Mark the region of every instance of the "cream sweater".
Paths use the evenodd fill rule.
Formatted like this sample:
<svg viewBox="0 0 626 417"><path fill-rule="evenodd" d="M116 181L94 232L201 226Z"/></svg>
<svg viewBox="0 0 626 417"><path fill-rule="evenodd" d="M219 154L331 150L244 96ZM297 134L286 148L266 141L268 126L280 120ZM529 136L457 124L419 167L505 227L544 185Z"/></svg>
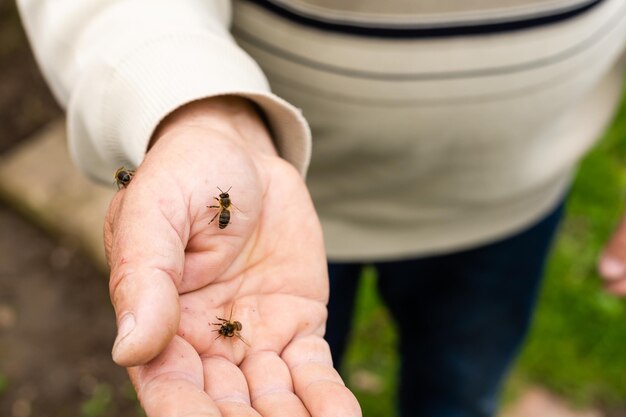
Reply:
<svg viewBox="0 0 626 417"><path fill-rule="evenodd" d="M626 42L626 2L619 0L293 0L17 0L38 61L56 97L67 108L69 145L76 164L91 177L109 182L117 166L139 166L154 128L165 115L189 101L222 94L240 94L258 103L265 112L281 155L305 173L309 164L308 183L323 225L330 260L390 259L466 248L506 236L534 222L562 199L576 164L606 128L621 95L622 72L618 63Z"/></svg>

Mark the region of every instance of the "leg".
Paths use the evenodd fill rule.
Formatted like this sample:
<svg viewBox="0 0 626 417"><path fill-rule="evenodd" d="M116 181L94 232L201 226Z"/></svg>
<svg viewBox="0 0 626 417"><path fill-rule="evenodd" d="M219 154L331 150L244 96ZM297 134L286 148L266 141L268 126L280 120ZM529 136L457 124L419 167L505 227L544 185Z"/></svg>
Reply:
<svg viewBox="0 0 626 417"><path fill-rule="evenodd" d="M218 211L213 217L208 224L211 224L220 213L220 211ZM220 209L220 206L210 205L212 206L206 206L209 208L213 208ZM219 199L216 197L213 198L216 199L219 203Z"/></svg>
<svg viewBox="0 0 626 417"><path fill-rule="evenodd" d="M208 224L211 224L220 213L219 210L213 217ZM209 208L213 208L216 206L209 206Z"/></svg>
<svg viewBox="0 0 626 417"><path fill-rule="evenodd" d="M399 396L400 416L441 417L482 417L493 416L496 410L500 385L516 354L528 329L546 257L562 212L560 207L539 223L512 237L481 247L451 254L398 262L381 263L376 265L379 270L379 289L400 328L400 352L402 361Z"/></svg>
<svg viewBox="0 0 626 417"><path fill-rule="evenodd" d="M357 289L362 268L361 264L343 263L330 263L329 268L330 290L330 298L328 306L328 317L325 338L330 346L334 365L337 370L340 369L342 357L345 349L351 325L355 296Z"/></svg>

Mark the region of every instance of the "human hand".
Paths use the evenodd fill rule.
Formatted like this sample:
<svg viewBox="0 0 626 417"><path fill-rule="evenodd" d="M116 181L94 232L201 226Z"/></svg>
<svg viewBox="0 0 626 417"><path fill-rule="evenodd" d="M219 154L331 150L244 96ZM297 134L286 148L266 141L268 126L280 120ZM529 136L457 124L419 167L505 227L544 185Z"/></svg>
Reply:
<svg viewBox="0 0 626 417"><path fill-rule="evenodd" d="M605 282L605 289L611 293L621 296L626 295L626 216L621 221L616 230L603 251L598 264L598 270Z"/></svg>
<svg viewBox="0 0 626 417"><path fill-rule="evenodd" d="M128 187L118 192L111 203L105 225L105 247L111 270L110 291L118 322L118 336L113 349L113 359L127 368L144 409L149 417L257 415L290 416L360 416L359 405L333 368L329 348L323 338L328 293L327 274L320 226L305 186L296 170L276 155L269 136L254 109L242 99L225 98L193 104L166 121L156 135L157 139ZM231 210L231 224L219 230L217 220L208 224L217 211L206 207L216 204L217 188L230 189L231 200L237 208ZM228 319L232 308L232 319L242 323L241 335L247 342L235 337L218 337L217 316Z"/></svg>

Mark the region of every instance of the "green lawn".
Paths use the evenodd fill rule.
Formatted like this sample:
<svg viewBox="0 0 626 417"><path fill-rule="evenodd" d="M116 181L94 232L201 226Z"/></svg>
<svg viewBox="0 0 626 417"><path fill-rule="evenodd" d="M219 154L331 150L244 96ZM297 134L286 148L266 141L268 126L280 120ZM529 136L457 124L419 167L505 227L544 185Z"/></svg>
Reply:
<svg viewBox="0 0 626 417"><path fill-rule="evenodd" d="M569 201L566 220L549 266L533 330L519 364L517 372L530 380L542 383L575 402L586 404L595 403L626 404L626 356L623 351L626 340L626 303L603 292L596 270L597 256L621 217L626 193L626 106L622 106L611 128L602 141L583 161Z"/></svg>
<svg viewBox="0 0 626 417"><path fill-rule="evenodd" d="M595 269L597 256L621 215L626 195L626 105L622 107L611 128L600 143L584 160L575 182L567 208L567 215L549 265L532 331L512 376L509 393L526 384L542 384L578 406L601 405L626 409L626 303L604 293ZM395 334L386 311L375 294L375 277L373 271L366 271L358 300L358 308L356 324L343 371L349 385L357 395L367 417L390 416L393 409L394 376L398 366L397 358L394 352Z"/></svg>

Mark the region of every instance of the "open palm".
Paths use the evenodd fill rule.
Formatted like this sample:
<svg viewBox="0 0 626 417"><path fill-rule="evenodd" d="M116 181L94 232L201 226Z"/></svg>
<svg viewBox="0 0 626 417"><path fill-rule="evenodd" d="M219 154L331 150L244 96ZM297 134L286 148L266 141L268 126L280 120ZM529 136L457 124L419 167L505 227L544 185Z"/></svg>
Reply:
<svg viewBox="0 0 626 417"><path fill-rule="evenodd" d="M326 266L320 226L304 184L296 170L275 155L251 153L227 132L191 127L163 137L151 150L128 187L117 194L110 207L105 229L105 244L111 268L111 295L118 319L119 333L113 352L115 361L129 368L129 372L144 408L150 417L199 415L352 416L360 415L358 404L332 367L329 349L323 338L328 290ZM218 187L229 192L232 202L230 224L222 229L210 221L220 209L207 207L217 205ZM224 336L219 333L221 319L240 322L241 328Z"/></svg>

